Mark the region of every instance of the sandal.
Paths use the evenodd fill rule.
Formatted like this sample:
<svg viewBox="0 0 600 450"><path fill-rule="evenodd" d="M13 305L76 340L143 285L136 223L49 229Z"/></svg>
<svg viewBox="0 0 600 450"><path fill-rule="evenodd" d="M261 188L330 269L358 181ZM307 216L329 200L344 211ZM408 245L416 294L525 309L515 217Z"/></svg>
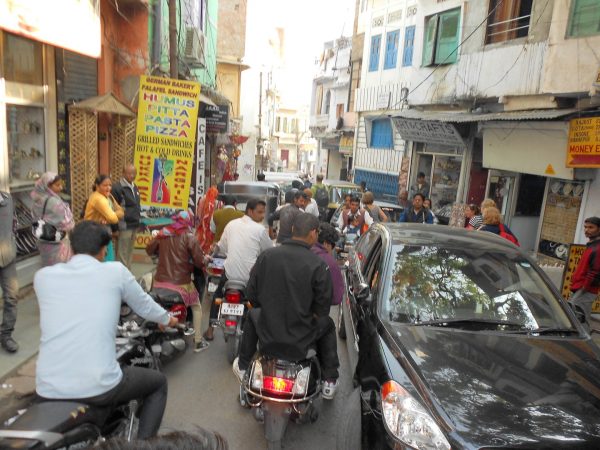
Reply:
<svg viewBox="0 0 600 450"><path fill-rule="evenodd" d="M213 341L214 339L214 333L212 337L208 336L206 331L203 335L203 338L208 341Z"/></svg>

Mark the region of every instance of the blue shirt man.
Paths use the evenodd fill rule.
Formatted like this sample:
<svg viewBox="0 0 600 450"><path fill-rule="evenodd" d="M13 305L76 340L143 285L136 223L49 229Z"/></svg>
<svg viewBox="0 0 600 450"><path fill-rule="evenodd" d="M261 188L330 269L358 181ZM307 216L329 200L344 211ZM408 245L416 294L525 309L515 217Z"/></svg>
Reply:
<svg viewBox="0 0 600 450"><path fill-rule="evenodd" d="M434 219L432 214L430 211L423 207L424 197L422 194L418 193L413 196L413 204L412 208L405 209L399 219L399 222L421 223L434 224Z"/></svg>
<svg viewBox="0 0 600 450"><path fill-rule="evenodd" d="M40 316L41 340L36 372L36 391L40 397L50 399L76 399L92 405L101 406L124 404L131 399L142 398L138 437L145 438L153 436L160 426L167 396L166 377L157 371L136 367L126 367L122 370L116 358L115 338L122 300L126 302L137 314L162 326L175 326L178 320L173 318L147 294L143 291L127 268L119 262L102 263L111 237L103 225L88 221L81 221L71 233L71 244L74 255L70 261L41 269L35 274L34 287L39 302Z"/></svg>

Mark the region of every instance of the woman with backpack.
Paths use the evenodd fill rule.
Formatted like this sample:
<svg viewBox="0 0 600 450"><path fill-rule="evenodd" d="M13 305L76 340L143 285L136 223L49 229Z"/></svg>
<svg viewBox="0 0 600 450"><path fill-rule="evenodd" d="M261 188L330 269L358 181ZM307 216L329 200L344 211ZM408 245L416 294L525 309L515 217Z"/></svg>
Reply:
<svg viewBox="0 0 600 450"><path fill-rule="evenodd" d="M509 228L509 227L502 223L502 218L499 210L495 207L488 207L483 210L482 216L483 222L483 226L479 228L479 230L494 233L514 243L515 245L520 246L518 240Z"/></svg>

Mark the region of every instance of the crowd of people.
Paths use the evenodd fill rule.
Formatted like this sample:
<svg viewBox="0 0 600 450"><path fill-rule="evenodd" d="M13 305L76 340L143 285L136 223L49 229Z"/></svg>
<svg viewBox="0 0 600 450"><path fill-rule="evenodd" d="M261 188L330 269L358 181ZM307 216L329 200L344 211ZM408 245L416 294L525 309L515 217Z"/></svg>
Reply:
<svg viewBox="0 0 600 450"><path fill-rule="evenodd" d="M234 371L241 380L260 341L263 350L276 357L293 360L302 359L310 348L315 347L322 367L324 399L332 399L337 388L339 364L334 322L330 317L330 306L341 304L345 285L334 251L342 233L361 235L374 223L386 222L390 219L376 203L373 194L363 185L362 198L354 194L346 195L336 226L326 222L322 198L329 195L322 176L310 187L295 190L285 197L287 203L265 218L267 203L258 198L247 201L244 211L238 210L235 197L222 195L213 187L199 200L195 216L189 211L181 211L172 217L172 223L155 233L146 248L146 254L158 257L153 287L177 291L193 312L194 352L205 350L213 339L218 307L227 279L246 284L246 296L253 306L246 320L238 358L234 362ZM77 226L70 207L60 196L64 181L49 171L38 180L31 194L34 217L52 228L55 240L37 239L43 267L35 274L34 285L40 308L41 339L36 376L36 392L41 399L74 399L94 405L111 405L143 397L139 428L140 439L155 436L161 422L167 398L167 380L160 372L134 367L119 367L114 354L114 340L121 302L126 301L137 314L164 327L177 325L177 321L141 289L131 273L133 243L141 222L140 195L135 183L135 166L125 165L121 179L113 184L110 176L98 175ZM12 336L16 319L17 287L12 222L13 208L10 194L0 193L0 280L5 300L0 342L5 351L16 352L19 346ZM588 316L600 283L600 258L595 257L600 239L600 219L593 217L585 221L586 236L591 240L584 261L573 278L574 301ZM465 228L497 234L519 245L493 200L487 199L479 205L467 205L464 212ZM409 203L407 190L399 194L398 203L404 206L399 222L433 224L437 222L428 197L429 185L419 176ZM208 330L201 334L201 301L205 283L203 270L213 254L226 256L223 277L213 296Z"/></svg>

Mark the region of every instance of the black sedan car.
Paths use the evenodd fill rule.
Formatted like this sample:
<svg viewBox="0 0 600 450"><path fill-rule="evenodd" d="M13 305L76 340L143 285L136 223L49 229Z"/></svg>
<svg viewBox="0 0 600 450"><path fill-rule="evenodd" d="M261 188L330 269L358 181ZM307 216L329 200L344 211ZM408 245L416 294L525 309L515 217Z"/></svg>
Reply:
<svg viewBox="0 0 600 450"><path fill-rule="evenodd" d="M511 243L490 233L421 224L382 224L373 226L359 240L351 252L346 278L348 294L343 303L339 332L346 340L357 388L349 398L345 409L348 413L338 429L338 448L356 448L359 441L363 449L543 449L600 448L600 349L535 263Z"/></svg>

